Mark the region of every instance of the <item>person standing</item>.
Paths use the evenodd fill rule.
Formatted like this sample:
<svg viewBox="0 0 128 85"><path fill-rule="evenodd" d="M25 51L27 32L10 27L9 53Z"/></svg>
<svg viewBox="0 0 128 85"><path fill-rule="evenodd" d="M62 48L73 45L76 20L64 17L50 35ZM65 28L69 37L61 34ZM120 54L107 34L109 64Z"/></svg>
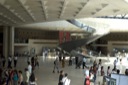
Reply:
<svg viewBox="0 0 128 85"><path fill-rule="evenodd" d="M98 66L94 65L93 68L94 80L94 84L96 80L96 79L97 67Z"/></svg>
<svg viewBox="0 0 128 85"><path fill-rule="evenodd" d="M101 63L99 61L98 68L98 74L100 77L101 69Z"/></svg>
<svg viewBox="0 0 128 85"><path fill-rule="evenodd" d="M2 63L3 65L1 66L5 67L6 60L4 55L3 57L2 55Z"/></svg>
<svg viewBox="0 0 128 85"><path fill-rule="evenodd" d="M78 66L78 56L76 56L75 59L76 69Z"/></svg>
<svg viewBox="0 0 128 85"><path fill-rule="evenodd" d="M102 60L100 59L99 58L99 63L102 64Z"/></svg>
<svg viewBox="0 0 128 85"><path fill-rule="evenodd" d="M59 81L58 85L63 85L62 78L63 80L64 75L64 71L62 70L61 69L59 77Z"/></svg>
<svg viewBox="0 0 128 85"><path fill-rule="evenodd" d="M35 68L37 65L39 69L39 67L38 56L36 54L35 61Z"/></svg>
<svg viewBox="0 0 128 85"><path fill-rule="evenodd" d="M110 70L110 66L108 66L107 72L107 76L110 76L111 74Z"/></svg>
<svg viewBox="0 0 128 85"><path fill-rule="evenodd" d="M13 81L13 85L18 85L18 81L19 79L17 70L14 70L13 75L13 79L12 77Z"/></svg>
<svg viewBox="0 0 128 85"><path fill-rule="evenodd" d="M89 71L89 67L86 67L84 70L84 74L85 78L84 85L91 85L89 84L90 80Z"/></svg>
<svg viewBox="0 0 128 85"><path fill-rule="evenodd" d="M114 64L115 69L116 68L117 62L117 60L115 59L113 64Z"/></svg>
<svg viewBox="0 0 128 85"><path fill-rule="evenodd" d="M99 57L101 57L101 50L99 53Z"/></svg>
<svg viewBox="0 0 128 85"><path fill-rule="evenodd" d="M62 68L66 67L65 66L65 55L63 55L62 64Z"/></svg>
<svg viewBox="0 0 128 85"><path fill-rule="evenodd" d="M83 57L83 69L84 69L86 65L85 66L86 62L86 58L84 57Z"/></svg>
<svg viewBox="0 0 128 85"><path fill-rule="evenodd" d="M18 83L20 85L24 85L23 82L23 76L22 71L19 71L18 74L19 78Z"/></svg>
<svg viewBox="0 0 128 85"><path fill-rule="evenodd" d="M122 72L122 59L120 59L120 67L119 68L121 74Z"/></svg>
<svg viewBox="0 0 128 85"><path fill-rule="evenodd" d="M30 76L29 81L29 85L37 85L36 80L37 80L33 71L32 74Z"/></svg>
<svg viewBox="0 0 128 85"><path fill-rule="evenodd" d="M27 55L27 63L30 62L30 55Z"/></svg>
<svg viewBox="0 0 128 85"><path fill-rule="evenodd" d="M72 64L72 56L70 56L69 62L69 66L73 65Z"/></svg>
<svg viewBox="0 0 128 85"><path fill-rule="evenodd" d="M34 70L35 64L35 58L33 56L31 59L32 70Z"/></svg>
<svg viewBox="0 0 128 85"><path fill-rule="evenodd" d="M97 69L97 64L96 59L93 63L93 66L96 66Z"/></svg>
<svg viewBox="0 0 128 85"><path fill-rule="evenodd" d="M28 85L29 81L30 74L27 68L25 68L25 81L27 85Z"/></svg>
<svg viewBox="0 0 128 85"><path fill-rule="evenodd" d="M13 70L11 66L9 69L9 85L13 85L13 78L14 68Z"/></svg>
<svg viewBox="0 0 128 85"><path fill-rule="evenodd" d="M59 61L57 57L56 60L54 62L54 67L53 72L54 74L56 69L59 74Z"/></svg>
<svg viewBox="0 0 128 85"><path fill-rule="evenodd" d="M58 54L59 58L59 62L61 62L62 58L62 53L61 50Z"/></svg>
<svg viewBox="0 0 128 85"><path fill-rule="evenodd" d="M93 67L91 66L89 70L90 82L90 83L94 82L94 78L93 80L94 77L93 72Z"/></svg>
<svg viewBox="0 0 128 85"><path fill-rule="evenodd" d="M105 67L101 66L101 76L104 76L105 75L104 68Z"/></svg>
<svg viewBox="0 0 128 85"><path fill-rule="evenodd" d="M45 55L45 59L48 55L48 49L45 49L44 53Z"/></svg>
<svg viewBox="0 0 128 85"><path fill-rule="evenodd" d="M11 67L12 59L10 55L8 58L8 68L11 68L12 66Z"/></svg>
<svg viewBox="0 0 128 85"><path fill-rule="evenodd" d="M89 70L89 74L92 73L93 73L93 67L91 66Z"/></svg>
<svg viewBox="0 0 128 85"><path fill-rule="evenodd" d="M66 72L62 80L63 84L64 85L70 85L71 80L67 77L68 75Z"/></svg>
<svg viewBox="0 0 128 85"><path fill-rule="evenodd" d="M32 72L32 67L29 61L28 64L28 70L30 75Z"/></svg>
<svg viewBox="0 0 128 85"><path fill-rule="evenodd" d="M14 68L16 68L17 64L17 62L18 58L16 54L14 57Z"/></svg>

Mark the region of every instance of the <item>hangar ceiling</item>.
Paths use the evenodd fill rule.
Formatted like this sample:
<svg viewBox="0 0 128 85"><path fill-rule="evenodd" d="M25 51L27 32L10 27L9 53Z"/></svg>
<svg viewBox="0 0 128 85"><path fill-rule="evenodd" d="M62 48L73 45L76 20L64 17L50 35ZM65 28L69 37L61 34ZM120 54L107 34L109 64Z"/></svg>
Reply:
<svg viewBox="0 0 128 85"><path fill-rule="evenodd" d="M0 0L0 25L10 25L12 26L21 25L33 23L42 22L54 21L59 20L76 19L81 18L94 17L112 15L124 14L128 13L128 3L124 0Z"/></svg>

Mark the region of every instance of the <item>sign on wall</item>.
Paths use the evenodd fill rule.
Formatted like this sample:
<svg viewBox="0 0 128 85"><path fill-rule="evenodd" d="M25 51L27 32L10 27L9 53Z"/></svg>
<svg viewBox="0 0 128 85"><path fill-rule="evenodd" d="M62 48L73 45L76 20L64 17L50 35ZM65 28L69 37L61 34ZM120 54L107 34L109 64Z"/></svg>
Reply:
<svg viewBox="0 0 128 85"><path fill-rule="evenodd" d="M60 31L59 34L59 42L60 44L64 42L70 41L70 32L68 32Z"/></svg>

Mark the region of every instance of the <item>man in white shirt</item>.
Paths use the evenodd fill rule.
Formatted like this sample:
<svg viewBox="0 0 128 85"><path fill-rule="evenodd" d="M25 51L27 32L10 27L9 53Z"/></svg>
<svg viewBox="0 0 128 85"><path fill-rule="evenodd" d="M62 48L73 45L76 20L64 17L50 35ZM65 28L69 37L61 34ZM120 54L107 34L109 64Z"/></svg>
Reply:
<svg viewBox="0 0 128 85"><path fill-rule="evenodd" d="M84 74L85 78L84 85L86 85L86 80L89 79L89 68L87 66L84 70Z"/></svg>
<svg viewBox="0 0 128 85"><path fill-rule="evenodd" d="M32 72L32 67L29 61L28 64L28 70L31 75Z"/></svg>
<svg viewBox="0 0 128 85"><path fill-rule="evenodd" d="M87 66L84 70L85 79L87 77L89 77L89 68Z"/></svg>
<svg viewBox="0 0 128 85"><path fill-rule="evenodd" d="M14 65L15 69L17 65L17 60L18 58L16 54L14 57Z"/></svg>
<svg viewBox="0 0 128 85"><path fill-rule="evenodd" d="M25 68L25 73L26 81L27 85L28 85L29 81L30 74L27 68Z"/></svg>
<svg viewBox="0 0 128 85"><path fill-rule="evenodd" d="M71 80L67 78L69 77L67 77L68 75L66 72L65 75L62 80L63 84L64 85L70 85Z"/></svg>

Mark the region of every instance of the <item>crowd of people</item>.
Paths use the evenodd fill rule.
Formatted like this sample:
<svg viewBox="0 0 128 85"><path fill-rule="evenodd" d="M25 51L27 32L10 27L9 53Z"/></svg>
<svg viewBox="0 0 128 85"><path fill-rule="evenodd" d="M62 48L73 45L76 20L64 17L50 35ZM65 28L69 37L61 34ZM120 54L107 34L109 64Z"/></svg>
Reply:
<svg viewBox="0 0 128 85"><path fill-rule="evenodd" d="M123 74L121 72L122 69L116 67L118 66L114 65L114 67L112 66L108 66L107 69L106 73L103 65L102 62L102 61L100 58L98 64L96 60L95 60L93 64L94 65L90 67L86 66L85 67L84 71L85 79L84 85L89 85L91 84L87 84L87 80L89 79L89 81L94 83L95 85L97 77L98 76L103 76L101 77L106 76L110 77L111 75L111 73L119 74ZM127 75L128 75L128 69L126 69L124 74ZM112 71L111 68L111 67L113 67ZM118 59L117 57L116 61ZM121 60L120 61L121 63Z"/></svg>
<svg viewBox="0 0 128 85"><path fill-rule="evenodd" d="M53 73L57 72L58 73L60 74L59 77L58 85L70 85L71 80L68 78L68 73L64 73L64 71L62 70L60 72L60 65L62 69L63 67L64 69L65 65L66 59L65 60L66 57L64 53L60 52L56 52L55 57L56 59L54 61ZM69 66L72 65L72 60L70 57L69 62Z"/></svg>
<svg viewBox="0 0 128 85"><path fill-rule="evenodd" d="M18 70L17 66L18 62L18 55L14 55L16 56L11 57L13 56L9 56L7 60L4 56L0 56L0 61L1 59L0 63L1 67L0 68L0 85L37 85L36 81L37 79L35 76L35 75L34 71L36 66L39 68L38 56L37 58L37 56L31 57L31 59L32 60L25 62L29 65L25 67L27 68L20 70L22 69ZM11 64L13 63L14 65ZM22 74L24 73L25 75Z"/></svg>
<svg viewBox="0 0 128 85"><path fill-rule="evenodd" d="M28 66L23 70L23 69L21 70L17 69L18 59L18 55L13 56L15 57L9 56L7 59L3 56L0 57L0 66L1 64L0 73L0 85L37 85L36 80L37 82L37 78L35 76L35 72L34 74L35 67L38 67L39 69L39 63L37 55L33 57L29 57L32 59L30 60L29 58L27 62ZM75 56L75 61L74 59L76 66L75 66L77 70L77 68L81 68L83 69L85 78L84 85L90 85L91 82L95 83L97 78L97 76L111 76L111 73L114 73L121 74L121 68L117 68L117 63L122 63L122 59L117 57L113 63L114 67L111 71L112 66L108 66L107 71L104 70L104 67L101 59L99 59L98 64L96 60L94 61L92 66L88 66L86 62L88 62L87 61L86 57ZM54 61L53 73L57 72L58 73L60 74L59 77L58 85L70 85L71 81L68 77L68 73L64 73L64 72L62 69L60 72L60 68L59 66L61 65L63 69L65 67L65 63L66 59L65 58L66 56L62 53L57 52L55 56L56 56L56 59ZM73 63L72 57L70 57L69 60L69 65L70 67ZM126 69L125 74L128 75L128 69ZM22 74L25 73L25 76Z"/></svg>

